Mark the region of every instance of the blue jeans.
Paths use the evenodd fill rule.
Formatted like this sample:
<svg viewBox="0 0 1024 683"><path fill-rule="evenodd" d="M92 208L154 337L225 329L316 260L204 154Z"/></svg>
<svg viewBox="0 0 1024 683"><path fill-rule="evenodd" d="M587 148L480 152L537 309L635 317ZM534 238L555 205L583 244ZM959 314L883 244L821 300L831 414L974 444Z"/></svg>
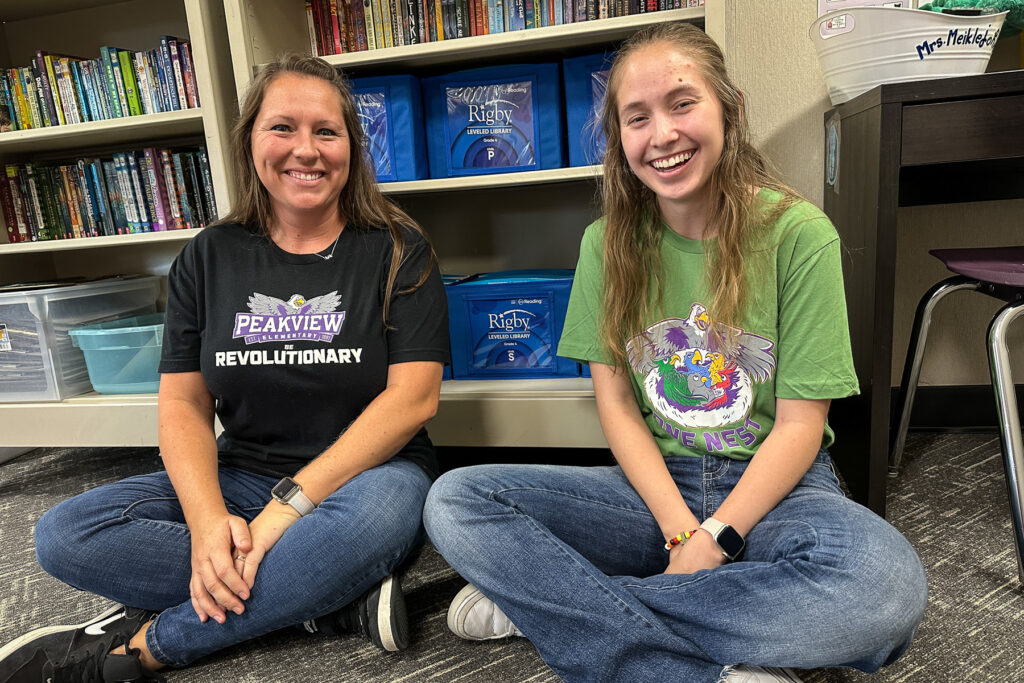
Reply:
<svg viewBox="0 0 1024 683"><path fill-rule="evenodd" d="M358 475L323 501L312 513L296 521L264 557L243 614L226 613L226 623L200 622L190 602L190 535L177 497L165 472L137 476L96 488L59 504L44 514L35 529L37 557L45 571L69 585L128 605L160 612L147 633L146 643L155 658L166 665L183 666L207 654L266 633L329 613L353 601L396 567L423 541L421 511L431 480L415 463L396 458ZM250 522L271 498L270 489L280 479L222 466L218 477L229 512Z"/></svg>
<svg viewBox="0 0 1024 683"><path fill-rule="evenodd" d="M842 495L828 456L823 450L796 488L750 531L743 560L688 575L667 575L663 535L650 512L618 467L580 467L485 465L449 471L434 484L427 499L423 522L434 545L455 569L501 607L557 674L567 681L717 681L726 665L748 664L810 668L846 665L872 672L903 654L922 618L927 600L925 572L911 545L889 523ZM747 463L709 455L667 458L668 468L688 505L702 521L716 510L744 472Z"/></svg>

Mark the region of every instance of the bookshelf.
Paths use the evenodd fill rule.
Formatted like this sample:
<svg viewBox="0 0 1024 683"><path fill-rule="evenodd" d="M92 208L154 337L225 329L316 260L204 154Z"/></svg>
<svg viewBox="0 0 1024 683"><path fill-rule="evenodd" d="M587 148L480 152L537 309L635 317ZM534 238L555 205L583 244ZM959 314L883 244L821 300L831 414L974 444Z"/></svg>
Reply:
<svg viewBox="0 0 1024 683"><path fill-rule="evenodd" d="M199 108L0 133L0 163L44 162L151 146L205 144L217 206L221 212L230 206L232 184L226 155L228 131L237 110L222 0L33 0L0 0L0 62L5 68L27 66L38 49L90 58L100 56L100 45L115 46L133 51L155 48L161 35L179 36L190 41ZM0 284L75 276L96 277L132 272L165 275L174 256L199 229L8 244L7 230L0 217ZM94 445L138 445L155 441L156 396L111 397L88 395L61 402L0 403L0 446ZM151 425L152 437L139 436Z"/></svg>
<svg viewBox="0 0 1024 683"><path fill-rule="evenodd" d="M215 198L219 212L230 206L232 185L226 155L226 138L236 110L223 4L218 0L174 0L154 4L145 0L92 0L72 3L61 0L41 0L31 3L0 0L0 59L5 67L27 66L38 49L90 58L100 56L100 46L111 45L130 50L147 50L158 46L160 35L175 35L190 41L196 88L201 106L196 108L0 133L0 163L44 162L84 155L102 156L117 151L148 146L205 145ZM107 275L123 271L122 261L114 252L126 248L135 253L148 245L151 252L139 261L151 273L163 275L179 247L192 233L168 235L146 234L9 244L5 224L0 232L0 285L27 279ZM21 262L33 254L30 267Z"/></svg>

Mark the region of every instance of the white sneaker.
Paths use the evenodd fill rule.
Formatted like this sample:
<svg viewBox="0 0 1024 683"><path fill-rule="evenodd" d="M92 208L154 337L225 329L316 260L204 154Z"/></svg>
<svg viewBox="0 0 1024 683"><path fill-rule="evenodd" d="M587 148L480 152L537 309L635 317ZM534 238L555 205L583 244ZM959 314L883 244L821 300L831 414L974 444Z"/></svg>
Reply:
<svg viewBox="0 0 1024 683"><path fill-rule="evenodd" d="M739 665L734 667L728 667L720 681L724 683L802 683L801 679L790 669L762 667L750 665Z"/></svg>
<svg viewBox="0 0 1024 683"><path fill-rule="evenodd" d="M523 635L501 609L471 584L467 584L452 600L447 615L447 623L450 630L459 637L470 640L490 640Z"/></svg>

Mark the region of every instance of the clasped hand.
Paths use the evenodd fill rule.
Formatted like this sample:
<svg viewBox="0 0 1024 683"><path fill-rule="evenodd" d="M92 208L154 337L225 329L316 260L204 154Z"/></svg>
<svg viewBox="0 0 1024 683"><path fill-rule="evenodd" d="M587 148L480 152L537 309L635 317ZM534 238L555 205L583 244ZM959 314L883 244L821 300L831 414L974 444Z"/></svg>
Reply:
<svg viewBox="0 0 1024 683"><path fill-rule="evenodd" d="M225 623L227 610L241 615L245 608L244 601L250 596L259 566L265 555L299 517L298 513L288 506L271 503L248 524L240 517L228 514L210 520L198 528L191 530L191 554L192 574L190 582L190 594L192 606L203 623L212 618L219 623Z"/></svg>
<svg viewBox="0 0 1024 683"><path fill-rule="evenodd" d="M669 556L669 563L664 573L669 574L689 574L704 569L710 569L724 565L725 557L718 545L708 532L699 531L683 544L673 548Z"/></svg>

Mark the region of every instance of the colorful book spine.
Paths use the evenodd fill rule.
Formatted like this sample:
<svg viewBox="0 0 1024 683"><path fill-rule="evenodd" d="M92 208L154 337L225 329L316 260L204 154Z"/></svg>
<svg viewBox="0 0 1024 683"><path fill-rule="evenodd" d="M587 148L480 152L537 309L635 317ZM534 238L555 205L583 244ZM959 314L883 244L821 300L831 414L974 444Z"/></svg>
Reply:
<svg viewBox="0 0 1024 683"><path fill-rule="evenodd" d="M177 182L170 150L161 148L160 152L161 166L163 171L165 183L168 195L168 202L170 206L175 229L183 229L186 227L182 211L181 198L181 189Z"/></svg>
<svg viewBox="0 0 1024 683"><path fill-rule="evenodd" d="M202 198L206 206L206 213L210 222L216 221L218 216L214 186L207 153L205 147L199 147L197 153L199 165L199 169L203 187Z"/></svg>
<svg viewBox="0 0 1024 683"><path fill-rule="evenodd" d="M170 41L174 39L170 36L160 36L159 50L164 72L166 77L166 85L172 110L177 110L185 108L183 103L179 103L177 85L175 82L175 78L170 50Z"/></svg>
<svg viewBox="0 0 1024 683"><path fill-rule="evenodd" d="M175 179L179 192L179 200L181 204L182 215L186 228L190 229L197 226L194 213L192 209L192 203L191 199L188 195L189 191L189 185L186 181L182 164L181 153L173 153L171 154Z"/></svg>
<svg viewBox="0 0 1024 683"><path fill-rule="evenodd" d="M165 231L174 227L169 221L170 213L166 188L163 181L162 174L158 172L160 162L158 154L155 148L150 147L144 149L139 161L143 165L145 178L153 197L154 218L153 231Z"/></svg>
<svg viewBox="0 0 1024 683"><path fill-rule="evenodd" d="M194 63L192 55L191 44L187 41L182 43L179 47L180 56L182 61L182 67L185 84L185 91L187 98L189 108L196 108L200 106L198 87L195 76Z"/></svg>
<svg viewBox="0 0 1024 683"><path fill-rule="evenodd" d="M120 118L125 115L121 105L121 98L119 92L119 82L115 75L115 71L119 72L119 68L115 70L113 66L116 60L116 48L110 48L105 46L100 48L101 56L101 61L105 78L106 87L109 104L112 111L112 117ZM113 52L113 58L110 56Z"/></svg>
<svg viewBox="0 0 1024 683"><path fill-rule="evenodd" d="M119 54L127 51L116 48L108 48L108 57L115 84L115 91L119 100L121 115L126 117L132 115L129 103L127 97L126 85L124 81L123 72L121 67Z"/></svg>
<svg viewBox="0 0 1024 683"><path fill-rule="evenodd" d="M80 62L77 60L69 60L67 65L69 76L69 83L73 92L81 121L85 122L94 120L83 88L82 76L80 70Z"/></svg>
<svg viewBox="0 0 1024 683"><path fill-rule="evenodd" d="M135 156L133 152L123 152L122 156L127 166L132 189L137 205L137 210L141 232L151 232L153 228L150 207L151 198L149 195Z"/></svg>
<svg viewBox="0 0 1024 683"><path fill-rule="evenodd" d="M106 195L109 199L112 216L115 227L115 234L121 235L129 232L127 217L123 204L123 200L120 183L117 176L116 165L112 160L108 161L104 160L101 164L103 172L103 177L106 184Z"/></svg>
<svg viewBox="0 0 1024 683"><path fill-rule="evenodd" d="M188 107L186 94L184 88L184 80L180 55L179 44L179 39L171 37L167 40L171 59L171 70L174 76L174 81L180 110Z"/></svg>
<svg viewBox="0 0 1024 683"><path fill-rule="evenodd" d="M14 201L9 179L6 173L0 174L0 208L3 214L8 243L17 243L23 241L18 225L18 221L14 207Z"/></svg>
<svg viewBox="0 0 1024 683"><path fill-rule="evenodd" d="M33 239L28 223L25 211L25 196L22 190L19 179L18 164L5 164L5 174L9 188L11 192L15 218L17 224L20 241L32 241Z"/></svg>
<svg viewBox="0 0 1024 683"><path fill-rule="evenodd" d="M99 211L98 206L91 183L87 177L86 166L86 161L83 159L78 159L74 168L77 172L77 181L82 200L84 224L87 230L89 236L100 236L99 223Z"/></svg>
<svg viewBox="0 0 1024 683"><path fill-rule="evenodd" d="M134 66L131 52L126 50L118 50L117 54L120 68L121 77L128 106L129 115L136 116L143 114L141 103L139 99Z"/></svg>

